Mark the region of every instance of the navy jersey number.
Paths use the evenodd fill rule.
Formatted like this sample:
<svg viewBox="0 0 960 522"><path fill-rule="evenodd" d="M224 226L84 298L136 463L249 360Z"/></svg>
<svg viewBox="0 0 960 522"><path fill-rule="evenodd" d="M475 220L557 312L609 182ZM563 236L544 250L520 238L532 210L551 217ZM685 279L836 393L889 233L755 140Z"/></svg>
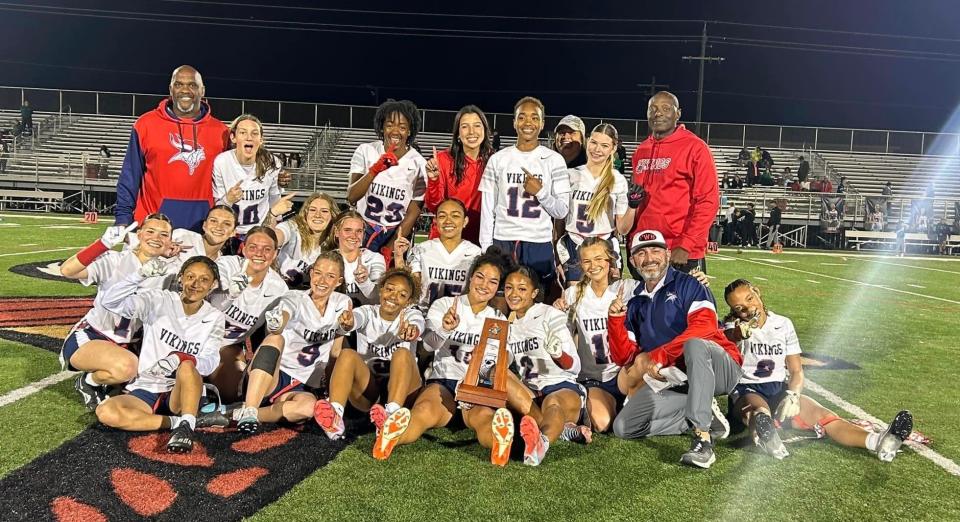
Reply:
<svg viewBox="0 0 960 522"><path fill-rule="evenodd" d="M508 199L507 214L512 217L534 218L540 218L541 212L540 205L535 196L530 194L525 191L521 192L522 187L514 186L507 190ZM519 201L523 199L522 205Z"/></svg>
<svg viewBox="0 0 960 522"><path fill-rule="evenodd" d="M755 377L762 378L769 377L773 372L775 368L775 361L768 359L758 360L754 374Z"/></svg>
<svg viewBox="0 0 960 522"><path fill-rule="evenodd" d="M383 201L372 195L368 195L366 201L366 208L364 216L371 221L379 222L382 214L386 211L386 215L383 215L383 220L388 223L399 223L403 218L405 207L398 203L392 203L384 207Z"/></svg>
<svg viewBox="0 0 960 522"><path fill-rule="evenodd" d="M582 234L588 234L593 232L594 228L594 222L588 218L588 204L579 204L577 207L577 216L576 227L578 232Z"/></svg>

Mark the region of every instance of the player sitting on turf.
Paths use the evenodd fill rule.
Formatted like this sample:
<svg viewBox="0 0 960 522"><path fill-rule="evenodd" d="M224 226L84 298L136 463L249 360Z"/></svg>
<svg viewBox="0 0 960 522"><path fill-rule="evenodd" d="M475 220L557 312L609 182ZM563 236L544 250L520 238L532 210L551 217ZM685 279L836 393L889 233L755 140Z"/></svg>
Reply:
<svg viewBox="0 0 960 522"><path fill-rule="evenodd" d="M258 349L250 364L246 381L244 406L234 412L234 418L241 433L254 433L259 430L261 422L277 422L282 419L292 422L301 422L314 416L316 397L309 390L325 390L328 361L339 354L343 338L340 330L352 307L349 297L336 291L342 283L343 261L338 252L330 251L319 255L310 272L310 290L287 290L276 308L267 312L267 329L269 334Z"/></svg>
<svg viewBox="0 0 960 522"><path fill-rule="evenodd" d="M457 410L455 399L457 386L464 377L473 351L481 336L485 318L503 319L503 315L488 304L495 297L510 260L497 250L476 257L468 272L467 286L463 295L438 298L429 308L426 321L426 331L423 337L425 350L434 353L425 388L417 397L412 409L401 408L388 416L383 429L385 446L378 456L385 459L389 456L396 440L396 444L409 444L415 442L427 429L445 426L452 420ZM492 448L494 433L498 426L503 430L507 450L513 435L512 415L505 408L496 412L500 422L494 422L494 410L479 406L463 412L464 423L476 432L481 445ZM509 450L498 454L492 452L491 459L494 464L505 465L509 455Z"/></svg>
<svg viewBox="0 0 960 522"><path fill-rule="evenodd" d="M227 241L234 237L236 226L236 213L231 207L224 205L215 205L208 212L202 226L202 234L186 229L174 229L171 234L170 249L164 256L170 257L175 256L181 261L197 255L204 255L213 260L217 260ZM130 249L136 248L139 243L137 236L128 234L127 241Z"/></svg>
<svg viewBox="0 0 960 522"><path fill-rule="evenodd" d="M344 278L345 292L357 306L377 302L377 284L381 279L386 268L386 261L380 253L366 248L361 248L363 236L364 222L360 215L355 211L349 210L341 214L333 226L338 249L344 261Z"/></svg>
<svg viewBox="0 0 960 522"><path fill-rule="evenodd" d="M544 106L537 98L524 97L515 106L514 127L517 133L516 145L504 149L493 155L487 163L479 189L483 193L480 229L480 246L485 250L491 245L496 245L511 256L516 263L529 266L538 277L538 285L554 298L558 296L553 238L553 219L564 219L568 214L570 185L565 162L560 154L540 145L539 135L543 128Z"/></svg>
<svg viewBox="0 0 960 522"><path fill-rule="evenodd" d="M535 301L543 292L539 284L538 274L528 267L520 266L512 270L506 277L504 285L504 296L510 311L509 350L520 372L520 381L528 387L520 405L514 397L509 404L523 415L520 424L520 433L525 443L524 464L536 467L542 462L551 443L560 437L567 423L578 425L586 421L586 390L575 382L580 369L580 361L575 344L567 327L566 315L551 306ZM569 435L565 438L589 443L591 434L586 426L577 436Z"/></svg>
<svg viewBox="0 0 960 522"><path fill-rule="evenodd" d="M124 384L137 376L138 357L126 346L135 340L140 326L138 322L119 315L104 307L103 294L126 276L137 271L147 262L167 252L170 246L171 225L169 219L162 214L150 214L136 233L139 240L139 246L121 253L112 249L123 241L127 234L137 226L136 221L127 227L115 226L107 228L101 238L63 262L60 268L61 276L77 280L86 286L97 284L98 292L91 309L71 330L64 341L61 353L61 363L65 369L80 371L75 386L87 408L92 410L106 398L109 386ZM159 278L144 283L151 288L160 287L162 283Z"/></svg>
<svg viewBox="0 0 960 522"><path fill-rule="evenodd" d="M397 101L390 99L378 107L374 117L374 129L379 140L359 145L351 160L350 174L351 179L346 198L363 217L365 224L363 240L365 248L381 253L389 263L394 242L399 237L408 237L415 227L420 211L426 188L425 159L412 146L421 127L420 112L414 104L407 100Z"/></svg>
<svg viewBox="0 0 960 522"><path fill-rule="evenodd" d="M391 450L397 439L384 436L383 429L386 418L401 408L414 398L422 383L417 367L414 345L424 328L424 317L413 305L419 298L419 289L412 275L404 269L391 269L385 273L380 284L380 305L363 305L348 313L342 322L345 331L356 331L356 349L342 349L333 369L329 383L329 400L317 401L315 416L318 423L332 440L341 439L346 428L343 421L344 407L348 402L360 411L369 411L371 420L377 428L377 437L373 450L374 457L381 458ZM385 399L386 407L378 403L381 398Z"/></svg>
<svg viewBox="0 0 960 522"><path fill-rule="evenodd" d="M616 254L610 242L602 237L593 236L584 239L578 248L578 258L583 276L576 285L565 290L564 295L554 303L555 308L568 313L568 323L575 329L581 365L578 381L587 388L591 427L595 431L604 432L609 429L629 390L620 381L620 366L610 360L607 326L607 314L611 303L623 287L623 295L631 296L639 283L630 278L611 283L611 266L616 264Z"/></svg>
<svg viewBox="0 0 960 522"><path fill-rule="evenodd" d="M871 432L842 419L809 397L801 395L804 379L799 341L792 322L786 317L775 314L765 307L759 289L746 280L738 279L729 284L724 291L725 300L730 307L730 312L726 319L726 335L732 341L737 343L743 355L744 375L730 396L732 414L737 414L750 429L755 443L767 453L780 460L789 454L777 432L774 417L780 422L790 421L795 429L813 429L819 438L825 435L845 446L865 448L875 453L881 461L892 462L903 442L912 432L913 420L910 411L899 411L883 433Z"/></svg>
<svg viewBox="0 0 960 522"><path fill-rule="evenodd" d="M204 300L214 288L219 287L218 265L205 256L195 256L184 262L177 278L182 290L178 293L165 290L144 290L141 284L145 279L165 275L167 266L159 259L152 259L131 274L126 275L109 288L103 298L103 306L119 316L130 319L139 319L143 325L143 337L136 378L126 386L124 394L107 399L96 408L97 418L105 425L127 431L173 430L167 446L167 451L179 453L188 452L192 449L200 399L203 389L203 376L209 375L217 366L224 333L225 315Z"/></svg>
<svg viewBox="0 0 960 522"><path fill-rule="evenodd" d="M319 191L308 196L294 218L282 222L273 226L279 240L280 250L278 257L280 274L287 281L289 288L298 288L308 282L307 271L321 252L336 248L332 225L339 215L339 208L332 197ZM268 219L268 223L274 220Z"/></svg>
<svg viewBox="0 0 960 522"><path fill-rule="evenodd" d="M409 268L422 289L419 308L425 312L438 298L461 295L467 276L467 272L473 261L481 252L480 247L462 238L462 234L468 222L465 205L457 199L449 199L438 205L434 221L439 231L439 237L419 243L410 250L409 262L404 259L404 254L410 247L410 242L405 238L398 238L395 244L394 261L398 267Z"/></svg>
<svg viewBox="0 0 960 522"><path fill-rule="evenodd" d="M220 365L209 379L217 387L224 402L237 401L239 384L246 366L245 344L247 339L264 323L264 312L272 307L287 290L286 282L271 268L278 251L277 236L272 229L258 225L251 228L247 232L242 256L221 256L216 262L220 271L221 285L226 291L214 292L209 300L214 306L224 312L226 317L226 329L220 355Z"/></svg>

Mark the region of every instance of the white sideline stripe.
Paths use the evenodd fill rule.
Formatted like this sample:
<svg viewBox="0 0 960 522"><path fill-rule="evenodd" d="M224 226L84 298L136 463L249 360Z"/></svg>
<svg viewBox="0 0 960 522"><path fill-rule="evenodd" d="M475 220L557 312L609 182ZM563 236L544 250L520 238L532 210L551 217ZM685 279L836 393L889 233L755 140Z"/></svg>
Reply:
<svg viewBox="0 0 960 522"><path fill-rule="evenodd" d="M813 284L820 284L820 282L815 280L807 279L806 281Z"/></svg>
<svg viewBox="0 0 960 522"><path fill-rule="evenodd" d="M11 218L43 219L50 220L75 221L82 221L83 217L82 215L68 216L53 216L29 214L7 213L1 213L0 217ZM108 217L112 217L112 215Z"/></svg>
<svg viewBox="0 0 960 522"><path fill-rule="evenodd" d="M953 300L945 298L933 296L886 286L833 276L789 267L776 265L750 259L740 258L741 261L757 264L763 266L802 273L809 275L841 281L866 286L919 297L960 305L960 301Z"/></svg>
<svg viewBox="0 0 960 522"><path fill-rule="evenodd" d="M0 408L29 396L46 388L68 379L75 375L75 372L67 371L62 371L18 389L12 391L0 397Z"/></svg>
<svg viewBox="0 0 960 522"><path fill-rule="evenodd" d="M794 249L789 250L785 250L780 254L776 254L776 256L819 256L858 259L862 258L866 259L911 260L950 262L960 262L960 257L954 256L942 256L938 257L930 256L921 256L909 255L902 258L894 253L883 253L873 254L854 251L830 252L822 251L801 251ZM746 253L763 256L767 254L765 251L750 251ZM715 255L733 255L733 253L725 253L721 249L721 253ZM772 257L775 254L768 254Z"/></svg>
<svg viewBox="0 0 960 522"><path fill-rule="evenodd" d="M816 383L806 379L804 387L823 397L851 415L858 418L864 419L881 426L886 430L887 424L874 417L859 407L846 401L840 397L826 389ZM960 465L924 445L911 441L906 441L905 444L916 452L921 456L931 461L945 470L952 475L960 477Z"/></svg>
<svg viewBox="0 0 960 522"><path fill-rule="evenodd" d="M867 262L899 267L911 268L932 271L945 273L957 275L960 275L960 272L928 267L917 266L905 264L871 260L868 259Z"/></svg>
<svg viewBox="0 0 960 522"><path fill-rule="evenodd" d="M6 253L0 254L0 257L16 256L23 255L27 255L43 253L49 253L56 252L73 250L77 250L84 247L64 247L62 248L22 252Z"/></svg>
<svg viewBox="0 0 960 522"><path fill-rule="evenodd" d="M920 285L912 284L907 284L907 286L910 286L915 288L924 289L925 287Z"/></svg>

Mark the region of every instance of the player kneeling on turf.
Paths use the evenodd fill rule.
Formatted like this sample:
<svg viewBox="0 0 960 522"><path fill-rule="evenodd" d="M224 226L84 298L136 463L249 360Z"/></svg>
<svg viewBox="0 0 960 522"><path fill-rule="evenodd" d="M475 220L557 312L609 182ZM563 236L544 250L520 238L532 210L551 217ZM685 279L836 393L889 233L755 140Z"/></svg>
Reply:
<svg viewBox="0 0 960 522"><path fill-rule="evenodd" d="M247 373L244 406L234 412L234 418L241 433L254 433L259 430L261 422L277 422L283 419L292 422L301 422L314 416L316 397L308 389L315 390L325 388L328 361L339 354L343 338L338 332L349 317L352 303L346 295L335 291L343 282L343 260L336 251L328 251L319 255L310 271L310 290L290 290L285 293L278 306L266 313L266 327L269 333L255 354Z"/></svg>
<svg viewBox="0 0 960 522"><path fill-rule="evenodd" d="M126 387L125 394L107 399L96 408L99 421L108 426L129 431L151 431L161 429L174 429L166 449L171 452L188 452L192 449L196 419L203 387L202 377L210 374L219 363L219 352L224 333L225 315L204 300L219 283L218 266L207 257L196 256L185 261L178 275L178 281L182 289L179 293L169 291L138 289L145 279L165 275L166 265L158 259L152 260L114 284L103 297L103 306L112 312L129 319L139 319L143 325L143 337L137 376Z"/></svg>
<svg viewBox="0 0 960 522"><path fill-rule="evenodd" d="M424 328L424 319L421 313L411 306L419 299L419 289L411 273L403 269L393 269L385 272L379 286L380 305L363 305L347 314L342 323L344 330L357 332L355 349L342 349L330 377L329 400L321 400L316 403L315 418L331 439L335 440L343 437L345 426L343 420L344 408L347 402L362 411L369 411L371 420L376 425L377 435L373 456L385 459L396 443L397 426L384 427L387 417L399 410L413 398L422 385L416 362L415 343ZM386 407L377 402L385 397ZM407 417L400 421L405 424L410 421Z"/></svg>
<svg viewBox="0 0 960 522"><path fill-rule="evenodd" d="M884 462L892 461L903 442L912 431L913 419L910 411L899 411L883 433L871 432L842 419L809 397L801 395L804 381L800 347L796 332L791 321L766 309L758 289L747 280L739 279L729 284L724 291L725 299L731 310L726 319L726 335L732 342L736 342L743 355L743 377L730 395L734 414L739 413L743 422L749 426L755 442L760 448L777 459L782 459L789 455L777 432L774 416L780 423L790 421L795 428L815 430L819 438L825 435L845 446L865 448L873 452Z"/></svg>

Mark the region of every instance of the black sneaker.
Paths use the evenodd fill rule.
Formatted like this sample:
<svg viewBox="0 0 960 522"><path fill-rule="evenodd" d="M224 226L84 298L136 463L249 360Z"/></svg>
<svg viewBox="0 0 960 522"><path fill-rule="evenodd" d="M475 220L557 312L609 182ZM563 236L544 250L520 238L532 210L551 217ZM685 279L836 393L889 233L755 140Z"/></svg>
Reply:
<svg viewBox="0 0 960 522"><path fill-rule="evenodd" d="M181 421L179 425L173 429L172 433L167 445L167 451L171 453L187 453L191 451L193 446L193 440L195 435L193 430L186 421Z"/></svg>
<svg viewBox="0 0 960 522"><path fill-rule="evenodd" d="M209 428L213 427L220 428L225 428L229 426L231 422L229 418L218 410L210 412L200 413L197 417L196 428Z"/></svg>
<svg viewBox="0 0 960 522"><path fill-rule="evenodd" d="M93 411L101 403L107 399L107 389L103 386L98 386L87 383L85 379L88 373L82 373L77 376L75 383L75 389L81 396L83 403L87 409Z"/></svg>
<svg viewBox="0 0 960 522"><path fill-rule="evenodd" d="M760 412L756 414L755 424L756 430L755 444L763 450L769 455L779 460L786 458L789 454L777 431L777 429L772 418L765 413Z"/></svg>
<svg viewBox="0 0 960 522"><path fill-rule="evenodd" d="M715 462L716 458L713 449L713 444L712 440L708 441L701 438L698 434L694 432L690 450L683 454L681 458L681 463L685 465L698 467L707 469Z"/></svg>
<svg viewBox="0 0 960 522"><path fill-rule="evenodd" d="M913 418L911 412L904 410L897 413L886 430L881 434L877 448L877 457L884 462L891 462L895 457L900 447L913 430Z"/></svg>
<svg viewBox="0 0 960 522"><path fill-rule="evenodd" d="M721 410L717 400L713 397L711 406L712 418L709 430L712 440L728 438L731 429L729 422L724 414Z"/></svg>

